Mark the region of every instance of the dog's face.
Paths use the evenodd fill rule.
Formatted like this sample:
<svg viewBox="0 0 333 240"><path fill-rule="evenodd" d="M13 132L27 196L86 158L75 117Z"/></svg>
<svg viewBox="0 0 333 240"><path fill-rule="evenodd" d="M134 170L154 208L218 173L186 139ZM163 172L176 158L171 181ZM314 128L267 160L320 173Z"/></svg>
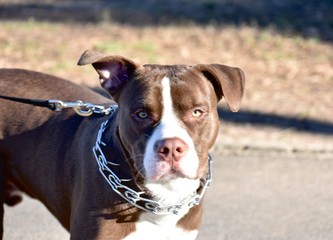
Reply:
<svg viewBox="0 0 333 240"><path fill-rule="evenodd" d="M119 132L122 141L133 158L137 168L146 179L152 181L162 181L180 177L192 179L197 179L202 173L206 166L208 151L215 140L219 123L216 109L217 99L213 86L203 76L196 74L184 66L171 67L153 66L144 66L139 70L138 77L134 78L125 85L118 100L120 117Z"/></svg>
<svg viewBox="0 0 333 240"><path fill-rule="evenodd" d="M78 64L92 63L100 76L102 86L107 90L119 105L118 120L119 137L128 154L134 168L150 188L154 188L157 183L174 183L171 189L180 182L198 185L198 180L207 170L208 151L214 144L218 131L219 123L217 111L217 103L224 96L229 106L233 111L237 111L243 94L244 82L243 73L238 69L216 64L212 65L196 65L192 66L178 65L169 66L155 65L139 65L127 59L117 56L109 56L90 51L83 54Z"/></svg>

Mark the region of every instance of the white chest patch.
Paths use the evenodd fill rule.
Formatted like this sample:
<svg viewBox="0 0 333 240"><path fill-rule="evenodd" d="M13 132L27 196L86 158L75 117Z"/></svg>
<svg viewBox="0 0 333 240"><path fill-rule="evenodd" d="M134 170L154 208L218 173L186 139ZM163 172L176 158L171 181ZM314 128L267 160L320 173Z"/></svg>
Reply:
<svg viewBox="0 0 333 240"><path fill-rule="evenodd" d="M124 240L137 240L141 239L146 240L195 240L197 236L198 232L197 230L190 231L186 231L182 229L177 227L176 224L178 216L156 216L156 219L159 218L156 222L151 219L149 219L148 215L153 215L150 213L144 213L140 218L139 222L136 225L136 231L127 236Z"/></svg>

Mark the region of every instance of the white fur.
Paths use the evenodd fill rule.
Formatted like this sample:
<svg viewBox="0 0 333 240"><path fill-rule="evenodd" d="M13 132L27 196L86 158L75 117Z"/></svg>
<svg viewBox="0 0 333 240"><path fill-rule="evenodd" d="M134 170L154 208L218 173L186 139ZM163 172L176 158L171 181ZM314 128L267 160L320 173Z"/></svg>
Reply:
<svg viewBox="0 0 333 240"><path fill-rule="evenodd" d="M159 240L192 240L196 239L198 232L197 230L189 231L185 231L181 229L176 227L175 225L171 226L163 226L147 221L143 221L136 224L136 231L124 238L124 240Z"/></svg>

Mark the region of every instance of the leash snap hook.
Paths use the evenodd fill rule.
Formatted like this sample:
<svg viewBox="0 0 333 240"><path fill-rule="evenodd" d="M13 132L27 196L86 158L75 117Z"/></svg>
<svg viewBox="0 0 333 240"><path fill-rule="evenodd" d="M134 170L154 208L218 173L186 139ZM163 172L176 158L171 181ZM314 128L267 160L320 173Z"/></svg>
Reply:
<svg viewBox="0 0 333 240"><path fill-rule="evenodd" d="M79 101L76 102L76 103L78 107L73 107L74 112L80 116L87 117L87 116L91 116L93 113L93 107L89 106L92 104L86 104L79 100Z"/></svg>
<svg viewBox="0 0 333 240"><path fill-rule="evenodd" d="M65 107L65 105L63 101L59 100L48 100L49 105L52 106L54 112L55 111L59 112L62 111Z"/></svg>

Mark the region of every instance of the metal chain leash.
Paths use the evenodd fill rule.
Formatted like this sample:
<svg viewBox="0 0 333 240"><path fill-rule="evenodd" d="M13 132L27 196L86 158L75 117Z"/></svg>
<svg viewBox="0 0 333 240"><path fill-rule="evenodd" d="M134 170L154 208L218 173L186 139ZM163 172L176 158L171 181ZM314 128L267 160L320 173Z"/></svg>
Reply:
<svg viewBox="0 0 333 240"><path fill-rule="evenodd" d="M140 196L146 193L142 191L138 192L130 188L123 184L123 182L128 182L134 179L121 179L111 170L109 166L118 166L120 165L107 161L107 160L101 148L101 145L106 146L106 144L102 142L102 136L108 121L102 123L97 136L96 143L93 149L94 156L99 166L99 170L100 172L112 189L115 192L127 201L133 205L141 209L155 214L160 215L172 214L177 215L181 213L186 212L195 205L199 205L203 197L205 192L209 187L209 186L212 181L212 158L208 155L208 160L209 170L208 174L206 178L200 180L201 187L199 192L195 191L192 194L176 204L164 205L157 201L156 201Z"/></svg>
<svg viewBox="0 0 333 240"><path fill-rule="evenodd" d="M101 105L97 105L90 103L87 102L85 103L80 100L79 100L75 102L64 102L60 100L48 100L48 103L53 105L54 107L54 111L61 111L68 108L72 108L78 115L86 117L91 115L95 113L105 115L110 115L111 113L111 107L107 108Z"/></svg>
<svg viewBox="0 0 333 240"><path fill-rule="evenodd" d="M58 111L58 112L68 108L72 108L78 115L85 117L90 116L93 114L109 115L111 110L101 105L97 105L87 102L85 103L80 100L79 100L75 102L66 102L59 100L45 100L39 99L21 98L8 96L0 95L0 99L4 99L10 101L26 104L33 105L39 107L44 107L49 109L53 111Z"/></svg>

